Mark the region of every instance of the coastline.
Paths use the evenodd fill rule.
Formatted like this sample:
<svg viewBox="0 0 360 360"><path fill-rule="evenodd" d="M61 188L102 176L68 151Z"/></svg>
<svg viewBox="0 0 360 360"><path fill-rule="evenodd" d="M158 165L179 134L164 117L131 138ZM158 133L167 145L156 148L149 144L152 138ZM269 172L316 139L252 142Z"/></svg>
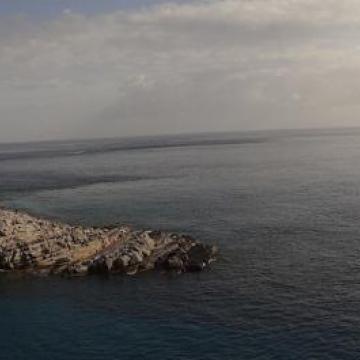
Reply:
<svg viewBox="0 0 360 360"><path fill-rule="evenodd" d="M201 271L216 259L217 247L203 244L187 235L148 230L144 231L134 230L130 226L108 227L94 227L74 226L33 216L23 211L13 210L0 206L0 271L13 272L24 272L34 274L56 274L74 276L93 274L108 274L115 273L133 275L143 271L156 270L174 271L178 273Z"/></svg>

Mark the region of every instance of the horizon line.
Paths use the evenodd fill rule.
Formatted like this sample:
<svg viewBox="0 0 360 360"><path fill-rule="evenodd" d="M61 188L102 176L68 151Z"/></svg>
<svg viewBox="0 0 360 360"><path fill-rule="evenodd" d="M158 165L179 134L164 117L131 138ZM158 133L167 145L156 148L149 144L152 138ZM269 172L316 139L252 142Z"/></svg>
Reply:
<svg viewBox="0 0 360 360"><path fill-rule="evenodd" d="M37 139L6 141L0 141L0 145L8 145L44 143L78 142L89 141L109 140L124 139L151 138L191 136L192 135L209 135L238 133L243 133L245 134L250 133L273 132L283 132L292 131L296 132L303 131L324 131L328 130L332 131L341 130L360 130L360 125L356 126L330 126L322 127L286 128L267 128L261 129L227 130L202 131L186 132L163 133L143 135L135 135L113 136L85 137L81 138L77 137L61 138Z"/></svg>

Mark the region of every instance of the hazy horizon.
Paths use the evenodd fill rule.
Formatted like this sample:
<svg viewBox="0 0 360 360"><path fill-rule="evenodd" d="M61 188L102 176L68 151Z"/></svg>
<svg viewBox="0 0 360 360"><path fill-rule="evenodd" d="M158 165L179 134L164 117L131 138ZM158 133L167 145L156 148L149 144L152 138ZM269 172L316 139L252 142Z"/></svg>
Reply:
<svg viewBox="0 0 360 360"><path fill-rule="evenodd" d="M14 141L0 141L0 145L24 144L29 143L33 143L70 142L81 142L105 140L148 138L174 138L178 137L180 138L184 137L185 138L193 136L213 136L216 138L223 135L244 135L249 134L258 135L262 133L285 133L298 134L305 133L307 134L311 132L311 135L322 134L326 133L326 132L343 134L349 131L360 131L360 126L334 126L332 127L320 127L288 128L276 128L250 129L222 131L207 131L189 132L167 133L158 133L139 135L118 135L102 137L77 137L57 138L37 139L33 139Z"/></svg>
<svg viewBox="0 0 360 360"><path fill-rule="evenodd" d="M266 1L262 0L208 0L188 1L114 0L101 2L90 0L34 1L14 0L10 2L0 0L0 143L17 142L201 133L282 129L339 128L359 126L358 77L360 73L360 49L357 44L360 4L354 0L340 3L334 0L307 0L300 2L289 0Z"/></svg>

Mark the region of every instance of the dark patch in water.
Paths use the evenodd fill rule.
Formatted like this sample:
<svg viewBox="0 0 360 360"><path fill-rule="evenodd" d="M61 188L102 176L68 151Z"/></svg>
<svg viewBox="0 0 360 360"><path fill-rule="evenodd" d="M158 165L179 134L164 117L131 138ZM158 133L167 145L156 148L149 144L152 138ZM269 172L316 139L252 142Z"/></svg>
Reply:
<svg viewBox="0 0 360 360"><path fill-rule="evenodd" d="M58 142L46 143L20 144L12 151L2 151L0 146L0 161L11 160L33 159L82 156L96 154L101 154L122 151L149 150L155 150L171 148L197 147L212 146L236 145L255 144L263 143L269 139L263 138L253 138L249 137L218 139L215 138L209 139L198 138L194 139L180 139L176 137L172 138L157 138L125 139L96 141L92 142L66 143L62 143L63 146L57 146ZM21 150L22 146L26 149Z"/></svg>

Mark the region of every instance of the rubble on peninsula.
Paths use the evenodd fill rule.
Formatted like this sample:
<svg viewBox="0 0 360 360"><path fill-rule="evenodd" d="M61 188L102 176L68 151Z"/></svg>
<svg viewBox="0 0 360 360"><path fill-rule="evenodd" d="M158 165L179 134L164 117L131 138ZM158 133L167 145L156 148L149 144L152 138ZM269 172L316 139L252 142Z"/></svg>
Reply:
<svg viewBox="0 0 360 360"><path fill-rule="evenodd" d="M76 275L116 273L133 274L154 269L160 269L179 272L186 272L201 271L216 259L217 247L202 244L189 236L157 231L135 231L127 226L112 228L108 227L100 228L93 227L73 226L34 217L22 212L4 209L0 209L0 271L21 271L42 274L57 274Z"/></svg>

